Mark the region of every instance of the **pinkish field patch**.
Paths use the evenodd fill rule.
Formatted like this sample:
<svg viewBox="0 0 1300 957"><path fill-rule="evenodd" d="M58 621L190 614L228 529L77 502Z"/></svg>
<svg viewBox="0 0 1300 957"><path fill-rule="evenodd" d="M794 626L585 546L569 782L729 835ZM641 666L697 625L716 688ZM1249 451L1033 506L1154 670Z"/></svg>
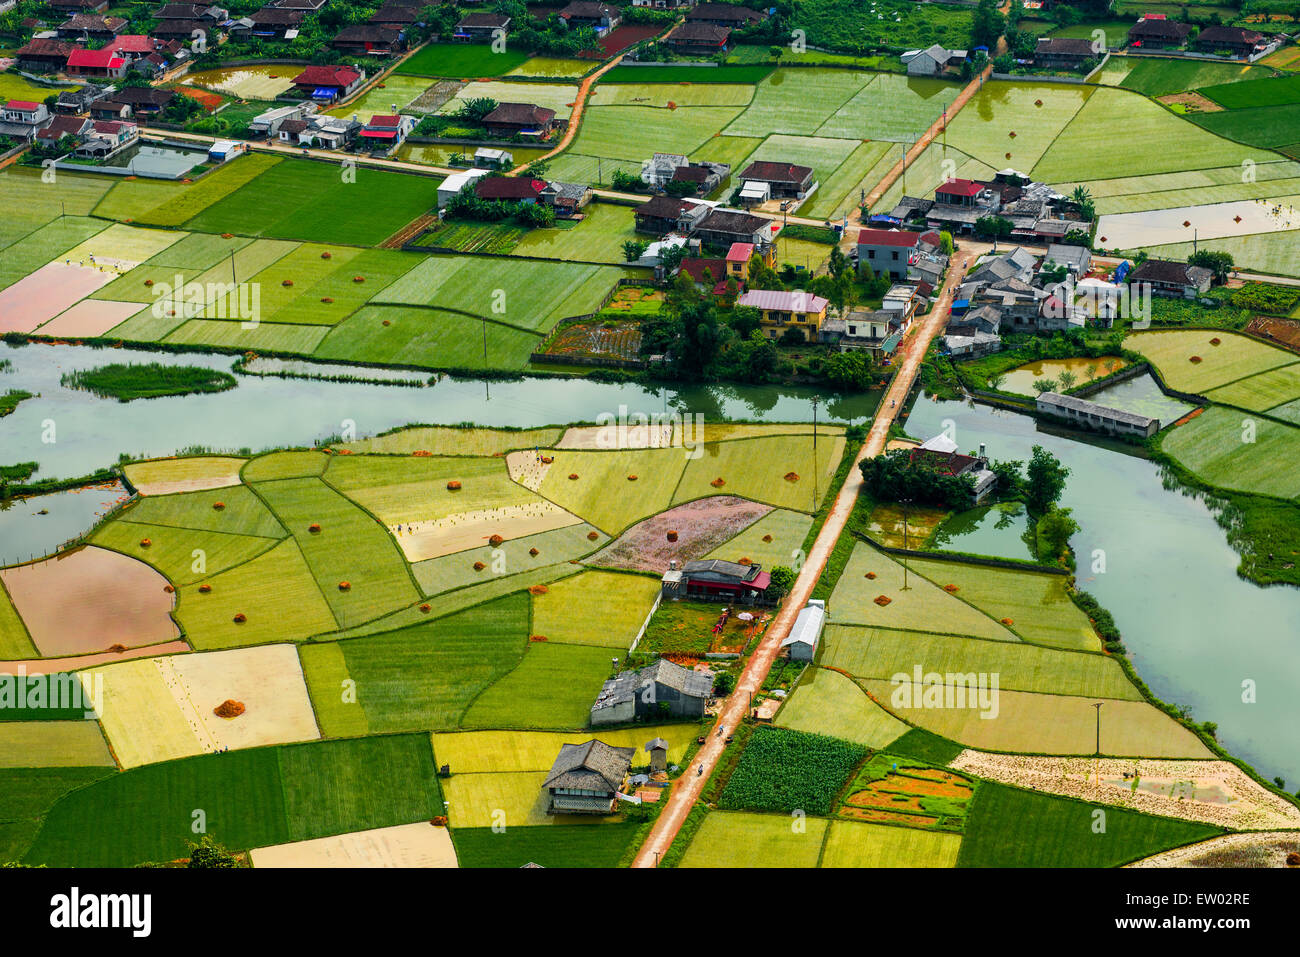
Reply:
<svg viewBox="0 0 1300 957"><path fill-rule="evenodd" d="M170 615L175 595L163 592L168 580L145 563L109 550L90 546L32 564L5 569L0 576L42 657L73 656L108 651L114 644L132 648L172 641L180 634Z"/></svg>
<svg viewBox="0 0 1300 957"><path fill-rule="evenodd" d="M30 333L43 323L65 311L79 301L115 279L118 274L94 268L60 263L50 263L0 292L0 333L11 332Z"/></svg>
<svg viewBox="0 0 1300 957"><path fill-rule="evenodd" d="M0 661L0 674L16 674L20 666L27 675L49 674L83 669L138 658L190 652L190 646L182 639L164 643L127 649L120 652L106 652L68 657Z"/></svg>
<svg viewBox="0 0 1300 957"><path fill-rule="evenodd" d="M613 568L662 572L672 560L683 562L701 558L738 534L771 511L772 507L735 496L717 495L683 504L632 526L617 539L588 560L590 564ZM677 541L668 541L669 531L676 532Z"/></svg>
<svg viewBox="0 0 1300 957"><path fill-rule="evenodd" d="M38 328L39 335L75 338L99 337L105 334L117 325L149 307L139 303L89 299L85 299Z"/></svg>

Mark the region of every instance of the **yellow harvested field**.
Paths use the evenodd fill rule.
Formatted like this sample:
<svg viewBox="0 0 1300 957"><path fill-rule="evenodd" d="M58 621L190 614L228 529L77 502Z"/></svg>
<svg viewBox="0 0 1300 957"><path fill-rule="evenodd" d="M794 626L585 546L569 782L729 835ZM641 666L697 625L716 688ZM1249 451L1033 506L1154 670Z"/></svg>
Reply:
<svg viewBox="0 0 1300 957"><path fill-rule="evenodd" d="M125 476L141 495L164 495L227 487L240 484L239 472L246 460L241 458L210 456L194 456L174 459L163 459L131 464L124 468Z"/></svg>
<svg viewBox="0 0 1300 957"><path fill-rule="evenodd" d="M498 731L475 731L436 733L431 737L437 764L450 764L454 776L481 773L496 773L549 771L564 743L583 743L593 737L613 747L632 747L638 749L631 766L636 767L649 763L643 745L657 737L669 743L667 759L670 764L681 762L699 733L698 725L678 723L658 726L652 725L585 732Z"/></svg>
<svg viewBox="0 0 1300 957"><path fill-rule="evenodd" d="M33 767L71 767L114 766L114 761L98 724L90 720L67 721L14 721L0 722L0 768Z"/></svg>
<svg viewBox="0 0 1300 957"><path fill-rule="evenodd" d="M420 822L254 849L250 851L250 859L254 868L456 868L458 864L448 828Z"/></svg>
<svg viewBox="0 0 1300 957"><path fill-rule="evenodd" d="M1146 702L999 690L981 702L971 691L952 684L916 685L910 678L897 684L880 678L861 681L862 687L903 720L968 746L982 750L1042 754L1085 755L1094 753L1096 746L1096 702L1103 702L1101 718L1101 750L1103 755L1206 759L1212 756L1201 740L1170 717ZM966 690L964 703L958 693Z"/></svg>
<svg viewBox="0 0 1300 957"><path fill-rule="evenodd" d="M413 563L487 545L494 534L507 540L524 537L581 523L581 519L550 502L538 500L526 505L511 505L490 509L457 513L436 520L411 522L405 525L390 525L389 529L395 537L407 560Z"/></svg>
<svg viewBox="0 0 1300 957"><path fill-rule="evenodd" d="M81 674L84 686L92 690L98 675L102 679L103 697L101 721L123 768L196 754L320 738L295 648L291 645L273 645L254 648L142 659L92 669ZM229 699L244 704L244 714L229 719L216 716L214 709Z"/></svg>
<svg viewBox="0 0 1300 957"><path fill-rule="evenodd" d="M417 451L428 451L441 456L493 456L502 455L512 450L546 448L554 444L563 432L557 428L514 430L477 428L467 429L448 427L412 427L385 435L351 442L338 446L359 453L375 453L409 455Z"/></svg>

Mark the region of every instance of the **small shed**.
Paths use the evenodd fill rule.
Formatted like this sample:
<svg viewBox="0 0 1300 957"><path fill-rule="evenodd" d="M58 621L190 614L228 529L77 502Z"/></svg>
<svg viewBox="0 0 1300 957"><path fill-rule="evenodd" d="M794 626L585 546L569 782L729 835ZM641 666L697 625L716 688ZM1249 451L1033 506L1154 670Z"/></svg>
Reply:
<svg viewBox="0 0 1300 957"><path fill-rule="evenodd" d="M818 643L824 629L825 619L824 601L812 598L800 612L788 636L782 643L782 649L787 650L791 660L802 661L811 661L815 655Z"/></svg>
<svg viewBox="0 0 1300 957"><path fill-rule="evenodd" d="M650 766L652 772L665 771L667 766L666 756L670 745L663 738L657 737L644 745L644 749L650 756Z"/></svg>

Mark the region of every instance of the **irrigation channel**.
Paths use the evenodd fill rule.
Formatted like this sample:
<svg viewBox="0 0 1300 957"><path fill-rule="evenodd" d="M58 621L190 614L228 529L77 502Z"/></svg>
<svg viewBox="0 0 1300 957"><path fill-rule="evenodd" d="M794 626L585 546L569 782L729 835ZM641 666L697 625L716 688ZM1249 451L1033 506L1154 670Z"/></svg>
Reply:
<svg viewBox="0 0 1300 957"><path fill-rule="evenodd" d="M994 459L1027 459L1033 444L1046 446L1073 470L1063 501L1083 527L1072 543L1079 558L1079 583L1113 613L1141 677L1166 701L1192 707L1195 719L1215 721L1223 744L1266 776L1282 775L1291 789L1300 784L1300 657L1300 590L1288 587L1261 588L1236 576L1238 559L1205 503L1164 480L1155 463L1116 449L1040 429L1033 417L966 403L919 398L907 418L907 432L922 438L937 434L950 419L961 449L984 445ZM222 451L308 445L354 428L358 438L412 423L525 427L593 420L602 413L671 411L702 414L705 420L810 421L815 389L729 386L664 388L553 378L490 382L444 378L427 387L240 375L238 387L227 392L119 403L60 386L61 374L113 362L161 362L229 369L232 357L0 343L0 357L13 365L0 375L0 388L40 393L0 421L0 464L39 461L37 478L76 477L116 463L120 454L162 456L199 446ZM47 551L83 530L120 491L101 489L29 498L0 507L0 564ZM1025 558L1019 523L996 530L998 516L974 516L964 534L959 523L948 530L947 548ZM1170 421L1188 408L1169 400L1145 377L1113 386L1097 399ZM823 397L818 420L860 423L874 412L879 393L845 398ZM302 364L318 373L383 377L392 371ZM1257 703L1242 704L1242 681L1257 685ZM1104 554L1105 572L1091 571L1097 550ZM49 421L56 429L55 442L42 442Z"/></svg>

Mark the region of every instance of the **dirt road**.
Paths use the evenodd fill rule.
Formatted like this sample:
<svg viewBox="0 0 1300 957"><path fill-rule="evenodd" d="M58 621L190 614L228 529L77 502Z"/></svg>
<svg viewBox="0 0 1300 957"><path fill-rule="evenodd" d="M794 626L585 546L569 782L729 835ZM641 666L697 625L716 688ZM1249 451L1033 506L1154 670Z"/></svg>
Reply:
<svg viewBox="0 0 1300 957"><path fill-rule="evenodd" d="M945 326L956 289L973 261L989 247L975 243L955 253L939 297L930 313L910 329L896 355L901 357L894 379L882 400L867 437L803 565L791 593L773 621L761 643L744 668L736 688L723 707L715 725L734 730L747 713L751 696L759 691L800 610L805 606L851 513L863 481L857 463L884 451L890 427L904 404L931 341ZM655 867L674 840L725 748L725 740L712 729L689 769L674 783L669 799L633 863L632 867ZM703 774L696 774L696 767L703 765Z"/></svg>

